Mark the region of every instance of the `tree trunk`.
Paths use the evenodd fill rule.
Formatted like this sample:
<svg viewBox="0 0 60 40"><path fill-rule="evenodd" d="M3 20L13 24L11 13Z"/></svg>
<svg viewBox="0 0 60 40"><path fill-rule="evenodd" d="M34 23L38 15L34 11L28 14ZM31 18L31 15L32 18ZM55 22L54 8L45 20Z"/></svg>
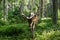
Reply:
<svg viewBox="0 0 60 40"><path fill-rule="evenodd" d="M21 0L21 4L19 9L20 11L20 13L22 13L24 8L24 0L23 1Z"/></svg>
<svg viewBox="0 0 60 40"><path fill-rule="evenodd" d="M57 1L59 0L52 0L53 4L53 11L52 18L53 24L57 24L58 14L58 2Z"/></svg>
<svg viewBox="0 0 60 40"><path fill-rule="evenodd" d="M8 1L6 0L2 0L3 2L3 13L4 11L3 16L4 20L7 21L8 17Z"/></svg>
<svg viewBox="0 0 60 40"><path fill-rule="evenodd" d="M43 0L40 0L39 4L41 5L40 10L40 15L42 18L43 10Z"/></svg>

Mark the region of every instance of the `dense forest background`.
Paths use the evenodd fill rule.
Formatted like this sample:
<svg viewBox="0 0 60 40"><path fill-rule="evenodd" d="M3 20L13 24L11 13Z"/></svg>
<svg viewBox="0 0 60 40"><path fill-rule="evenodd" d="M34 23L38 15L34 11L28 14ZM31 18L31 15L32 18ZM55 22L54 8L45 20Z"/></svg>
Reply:
<svg viewBox="0 0 60 40"><path fill-rule="evenodd" d="M0 40L32 40L29 35L30 33L28 29L29 29L29 27L27 21L21 14L23 13L27 16L32 12L34 12L38 17L38 22L36 26L34 31L36 32L34 32L35 36L34 40L60 40L60 0L0 0Z"/></svg>

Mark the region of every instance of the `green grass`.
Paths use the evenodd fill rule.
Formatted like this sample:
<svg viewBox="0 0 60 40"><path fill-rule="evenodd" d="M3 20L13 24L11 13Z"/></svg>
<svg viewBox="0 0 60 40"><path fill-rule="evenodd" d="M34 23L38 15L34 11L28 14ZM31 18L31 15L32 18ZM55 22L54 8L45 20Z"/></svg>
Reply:
<svg viewBox="0 0 60 40"><path fill-rule="evenodd" d="M35 28L35 34L34 32L35 36L34 40L60 40L60 12L59 10L58 15L59 13L58 17L59 19L58 20L58 24L57 25L53 25L51 19L51 18L44 19L42 18L40 22L40 23L37 24ZM29 28L27 23L19 23L19 24L5 25L0 27L0 40L30 40L28 39L33 40L31 39L29 33L30 35L29 29L28 31Z"/></svg>
<svg viewBox="0 0 60 40"><path fill-rule="evenodd" d="M21 40L29 40L30 39L29 34L30 34L28 28L29 30L28 24L24 23L19 23L21 24L15 24L2 26L0 28L0 40L16 40L14 39ZM35 36L34 40L60 40L60 23L56 24L58 25L52 25L51 19L45 19L41 21L42 22L38 24L35 29ZM58 21L60 22L60 20Z"/></svg>

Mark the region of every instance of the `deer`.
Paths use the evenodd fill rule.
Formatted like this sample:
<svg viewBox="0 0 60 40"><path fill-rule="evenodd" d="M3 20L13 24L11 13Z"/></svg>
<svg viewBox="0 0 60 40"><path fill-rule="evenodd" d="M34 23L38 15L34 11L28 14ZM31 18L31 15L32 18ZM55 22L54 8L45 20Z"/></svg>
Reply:
<svg viewBox="0 0 60 40"><path fill-rule="evenodd" d="M26 15L22 13L22 16L26 19L27 19L29 26L31 34L32 39L33 38L35 26L38 21L38 16L32 12L27 16Z"/></svg>

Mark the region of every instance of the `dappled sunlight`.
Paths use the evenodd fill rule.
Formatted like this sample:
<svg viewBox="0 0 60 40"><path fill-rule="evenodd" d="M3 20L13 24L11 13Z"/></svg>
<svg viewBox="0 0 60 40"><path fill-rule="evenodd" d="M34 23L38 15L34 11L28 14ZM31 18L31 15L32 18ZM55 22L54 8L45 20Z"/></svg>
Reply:
<svg viewBox="0 0 60 40"><path fill-rule="evenodd" d="M37 25L43 27L47 24L46 23L42 23L44 22L41 23Z"/></svg>
<svg viewBox="0 0 60 40"><path fill-rule="evenodd" d="M41 35L39 33L35 33L36 35L36 36L35 40L47 40L56 33L55 32L54 30L51 30L47 32L47 30L44 30Z"/></svg>
<svg viewBox="0 0 60 40"><path fill-rule="evenodd" d="M59 25L60 24L60 20L58 20Z"/></svg>
<svg viewBox="0 0 60 40"><path fill-rule="evenodd" d="M44 17L46 18L41 18L41 20L47 20L52 18L46 17L48 18Z"/></svg>
<svg viewBox="0 0 60 40"><path fill-rule="evenodd" d="M54 39L52 40L56 39L59 39L60 35L59 37L60 33L60 31L58 30L54 31L53 29L49 31L45 30L43 31L41 35L38 33L36 33L36 36L34 40L48 40L51 39L49 40ZM54 37L54 38L53 39L53 37Z"/></svg>
<svg viewBox="0 0 60 40"><path fill-rule="evenodd" d="M40 24L39 22L38 27L45 29L50 29L52 27L52 23L51 19L47 19L43 20Z"/></svg>
<svg viewBox="0 0 60 40"><path fill-rule="evenodd" d="M47 32L45 29L42 34L43 39L44 38L48 38L52 36L53 34L54 36L55 31L51 30Z"/></svg>
<svg viewBox="0 0 60 40"><path fill-rule="evenodd" d="M58 17L60 20L60 10L58 10Z"/></svg>

